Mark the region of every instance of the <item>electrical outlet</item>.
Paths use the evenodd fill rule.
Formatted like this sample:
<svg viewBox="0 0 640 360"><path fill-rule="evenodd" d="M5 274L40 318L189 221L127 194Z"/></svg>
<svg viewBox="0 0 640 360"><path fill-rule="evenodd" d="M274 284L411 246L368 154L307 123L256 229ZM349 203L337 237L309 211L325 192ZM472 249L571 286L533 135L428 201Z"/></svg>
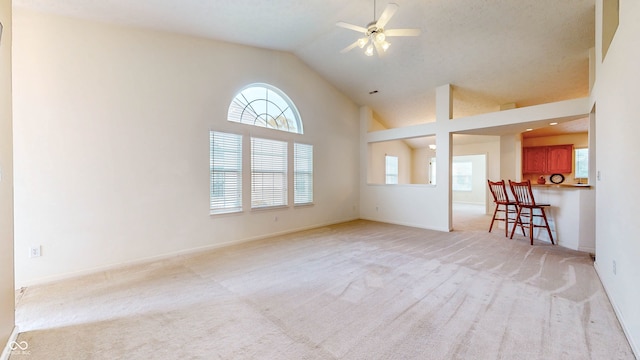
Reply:
<svg viewBox="0 0 640 360"><path fill-rule="evenodd" d="M31 246L29 250L29 258L41 257L41 246L39 245L37 246Z"/></svg>

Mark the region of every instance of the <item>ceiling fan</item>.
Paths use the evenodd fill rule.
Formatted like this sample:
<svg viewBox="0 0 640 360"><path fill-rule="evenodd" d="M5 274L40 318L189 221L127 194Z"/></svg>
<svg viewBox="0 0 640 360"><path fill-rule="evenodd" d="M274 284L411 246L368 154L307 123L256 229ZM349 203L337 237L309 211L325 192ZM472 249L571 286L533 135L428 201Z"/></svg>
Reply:
<svg viewBox="0 0 640 360"><path fill-rule="evenodd" d="M380 57L383 53L387 51L391 44L387 41L387 37L402 36L418 36L420 33L420 29L385 29L386 25L400 6L394 3L389 3L386 7L378 20L375 19L376 13L376 4L374 0L374 20L364 27L359 26L343 22L337 22L336 25L340 27L356 31L364 34L364 37L358 39L353 43L342 50L341 53L345 53L356 47L363 48L366 46L365 53L368 56L372 56L375 48Z"/></svg>

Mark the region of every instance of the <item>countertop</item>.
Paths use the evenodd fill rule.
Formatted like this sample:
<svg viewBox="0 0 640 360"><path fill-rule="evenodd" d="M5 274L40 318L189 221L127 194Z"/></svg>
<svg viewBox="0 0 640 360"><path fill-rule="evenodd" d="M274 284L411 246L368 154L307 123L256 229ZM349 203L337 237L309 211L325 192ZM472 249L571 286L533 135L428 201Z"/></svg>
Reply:
<svg viewBox="0 0 640 360"><path fill-rule="evenodd" d="M566 183L556 184L550 183L542 184L532 183L532 187L545 188L591 188L591 184L572 184Z"/></svg>

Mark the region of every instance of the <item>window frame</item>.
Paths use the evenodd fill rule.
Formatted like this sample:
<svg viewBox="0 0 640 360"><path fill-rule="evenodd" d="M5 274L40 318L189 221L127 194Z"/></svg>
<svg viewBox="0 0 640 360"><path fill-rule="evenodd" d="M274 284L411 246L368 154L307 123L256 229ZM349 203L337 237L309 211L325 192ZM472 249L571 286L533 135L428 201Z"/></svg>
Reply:
<svg viewBox="0 0 640 360"><path fill-rule="evenodd" d="M292 100L282 91L274 86L263 83L253 83L243 87L231 100L227 114L228 125L222 126L218 129L210 129L210 215L238 212L312 205L314 200L314 177L313 144L298 142L299 136L303 135L303 126L300 114ZM221 171L214 171L214 135L219 133L240 136L234 173L240 178L238 200L231 206L215 208L214 203L214 195L220 184ZM239 106L249 106L252 100L267 102L272 101L273 106L264 103L253 108L253 115L263 110L267 112L274 109L280 111L272 118L276 118L288 111L287 116L280 119L294 119L284 121L285 126L278 126L277 120L269 126L264 125L268 122L243 121L238 111L243 109ZM260 149L256 144L278 144L274 154L269 150ZM253 91L252 98L245 93L246 89ZM260 91L264 91L265 97L258 96ZM237 102L238 98L244 95L243 101ZM274 134L272 130L277 130L281 134ZM263 120L270 118L266 114ZM290 122L295 125L289 127ZM238 134L232 130L237 129Z"/></svg>
<svg viewBox="0 0 640 360"><path fill-rule="evenodd" d="M209 205L210 214L223 214L243 212L243 179L244 175L243 162L243 145L244 137L239 134L210 130L210 176ZM222 136L221 141L223 145L227 145L227 147L218 147L222 152L219 164L219 170L216 171L216 140L216 135ZM225 184L229 174L235 174L235 184L229 186L229 195L227 198L227 187ZM222 175L222 181L225 194L221 196L215 196L216 190L220 185L220 176L215 175ZM229 155L233 156L235 153L235 159L224 155ZM236 167L231 166L235 162ZM218 206L214 205L217 202Z"/></svg>
<svg viewBox="0 0 640 360"><path fill-rule="evenodd" d="M473 191L473 161L458 161L456 162L451 162L451 190L461 192L469 192Z"/></svg>
<svg viewBox="0 0 640 360"><path fill-rule="evenodd" d="M314 198L313 196L314 192L314 172L313 149L313 145L299 142L294 142L293 146L294 148L293 154L294 172L293 189L294 187L294 206L308 205L313 204ZM304 165L304 169L300 169L301 165ZM300 188L306 189L301 192ZM298 201L299 197L302 201Z"/></svg>
<svg viewBox="0 0 640 360"><path fill-rule="evenodd" d="M574 179L586 179L588 182L589 176L589 147L582 147L580 148L574 148ZM579 152L585 153L585 158L581 163L585 168L586 176L579 176L578 170L579 168ZM582 173L579 174L582 175Z"/></svg>
<svg viewBox="0 0 640 360"><path fill-rule="evenodd" d="M274 86L264 83L252 83L242 88L234 97L229 106L227 114L227 120L236 123L281 131L291 133L300 134L304 134L302 120L299 112L293 101L289 97L286 93ZM264 91L264 96L259 96L261 91Z"/></svg>
<svg viewBox="0 0 640 360"><path fill-rule="evenodd" d="M287 141L270 139L251 136L251 166L250 170L251 202L251 210L280 207L285 207L289 206L288 195L289 181L288 177L289 157L289 142ZM272 160L280 158L280 161L265 161L268 159ZM269 178L271 178L271 184L269 185ZM257 196L259 189L261 195ZM262 181L257 181L259 177Z"/></svg>
<svg viewBox="0 0 640 360"><path fill-rule="evenodd" d="M399 160L398 156L389 155L385 155L385 185L395 185L399 184Z"/></svg>

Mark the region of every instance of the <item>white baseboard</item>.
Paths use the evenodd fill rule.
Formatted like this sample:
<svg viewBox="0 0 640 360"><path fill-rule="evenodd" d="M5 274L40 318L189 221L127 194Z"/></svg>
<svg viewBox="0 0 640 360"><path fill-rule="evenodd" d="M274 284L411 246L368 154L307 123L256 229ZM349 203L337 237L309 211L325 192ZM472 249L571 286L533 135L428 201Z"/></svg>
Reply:
<svg viewBox="0 0 640 360"><path fill-rule="evenodd" d="M583 247L579 246L577 250L582 252L586 252L591 254L595 254L595 248L593 247Z"/></svg>
<svg viewBox="0 0 640 360"><path fill-rule="evenodd" d="M453 200L452 203L454 205L458 204L465 205L472 205L485 206L485 203L483 202L479 202L461 201L457 201Z"/></svg>
<svg viewBox="0 0 640 360"><path fill-rule="evenodd" d="M594 267L601 283L604 289L608 299L610 303L611 303L617 318L622 328L626 338L636 358L636 359L640 359L640 348L637 346L640 344L635 344L629 333L622 316L618 306L612 297L611 297L606 285L602 280L602 278L600 275L600 271L597 260L594 263Z"/></svg>
<svg viewBox="0 0 640 360"><path fill-rule="evenodd" d="M436 227L427 227L421 224L417 224L409 222L405 222L391 221L384 219L377 219L373 217L363 217L360 219L364 220L384 223L403 226L412 227L421 229L438 231L443 232L450 232L453 230L449 229Z"/></svg>
<svg viewBox="0 0 640 360"><path fill-rule="evenodd" d="M169 259L178 256L185 256L227 247L231 246L288 234L337 224L352 221L360 219L356 218L348 219L335 222L330 222L289 229L284 231L271 233L248 238L220 243L182 250L174 252L123 262L90 268L83 270L66 273L24 281L15 284L17 290L21 288L37 285L42 285L80 277L131 266L141 265L157 261Z"/></svg>
<svg viewBox="0 0 640 360"><path fill-rule="evenodd" d="M19 333L17 328L19 327L15 326L7 342L5 345L1 355L0 356L0 360L8 360L10 355L13 350L11 349L13 343L14 345L16 341Z"/></svg>

